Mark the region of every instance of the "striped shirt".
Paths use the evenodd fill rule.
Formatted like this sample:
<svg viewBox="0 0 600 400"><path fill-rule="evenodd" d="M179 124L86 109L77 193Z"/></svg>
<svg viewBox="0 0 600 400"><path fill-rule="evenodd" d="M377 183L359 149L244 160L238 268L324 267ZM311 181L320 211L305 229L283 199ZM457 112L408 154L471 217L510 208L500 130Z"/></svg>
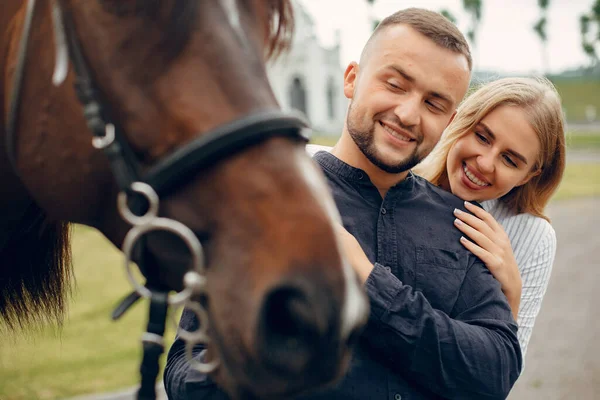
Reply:
<svg viewBox="0 0 600 400"><path fill-rule="evenodd" d="M554 229L545 219L528 214L514 214L501 202L496 200L482 202L483 207L502 225L510 240L513 251L522 279L522 290L520 306L518 314L518 337L524 360L535 321L540 310L550 277L555 256L557 243Z"/></svg>

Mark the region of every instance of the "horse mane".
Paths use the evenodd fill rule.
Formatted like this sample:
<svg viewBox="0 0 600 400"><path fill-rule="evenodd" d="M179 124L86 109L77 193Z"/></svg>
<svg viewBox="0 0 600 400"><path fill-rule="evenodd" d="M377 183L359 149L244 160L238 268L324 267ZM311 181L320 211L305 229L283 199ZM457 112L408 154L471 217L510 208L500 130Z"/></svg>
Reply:
<svg viewBox="0 0 600 400"><path fill-rule="evenodd" d="M291 43L294 27L293 7L290 0L259 0L256 4L263 3L267 9L267 19L266 24L267 38L267 58L277 57L281 52L286 50ZM170 33L165 36L165 41L163 44L163 50L169 50L174 58L181 51L195 26L195 22L196 9L199 3L198 1L180 0L175 0L170 14L166 20L168 22L165 31ZM148 16L156 18L159 13L158 8L160 1L149 1L143 2L142 13Z"/></svg>
<svg viewBox="0 0 600 400"><path fill-rule="evenodd" d="M181 0L175 0L166 14L161 16L163 0L151 0L131 2L125 2L121 0L102 0L101 4L104 10L115 15L122 17L132 16L145 17L146 22L154 24L161 24L161 32L167 32L159 43L153 54L160 54L166 64L174 60L184 48L197 24L196 18L199 1ZM266 24L267 40L266 54L267 58L274 58L290 47L294 26L293 6L290 0L260 0L253 4L263 3L267 9L267 19ZM147 35L144 28L137 33L143 38ZM245 4L246 9L251 7Z"/></svg>
<svg viewBox="0 0 600 400"><path fill-rule="evenodd" d="M269 31L267 53L267 58L275 58L290 47L294 30L294 23L293 6L289 0L268 0L269 14Z"/></svg>
<svg viewBox="0 0 600 400"><path fill-rule="evenodd" d="M61 325L66 314L68 301L72 292L73 270L71 261L70 240L71 226L66 222L48 222L42 209L32 202L8 241L0 250L0 274L2 282L0 286L0 320L11 330L25 327L29 325L47 322Z"/></svg>

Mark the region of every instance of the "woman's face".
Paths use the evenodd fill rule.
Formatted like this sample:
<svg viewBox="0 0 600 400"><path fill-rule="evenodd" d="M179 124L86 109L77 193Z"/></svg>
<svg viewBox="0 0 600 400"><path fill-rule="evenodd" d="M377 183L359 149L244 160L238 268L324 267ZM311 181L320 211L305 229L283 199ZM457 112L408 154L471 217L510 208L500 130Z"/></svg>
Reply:
<svg viewBox="0 0 600 400"><path fill-rule="evenodd" d="M528 122L526 114L520 107L503 105L495 109L486 116L469 132L454 143L448 155L447 162L447 167L450 189L452 193L467 201L482 201L500 198L515 187L522 185L538 173L534 168L540 149L540 145L537 135Z"/></svg>

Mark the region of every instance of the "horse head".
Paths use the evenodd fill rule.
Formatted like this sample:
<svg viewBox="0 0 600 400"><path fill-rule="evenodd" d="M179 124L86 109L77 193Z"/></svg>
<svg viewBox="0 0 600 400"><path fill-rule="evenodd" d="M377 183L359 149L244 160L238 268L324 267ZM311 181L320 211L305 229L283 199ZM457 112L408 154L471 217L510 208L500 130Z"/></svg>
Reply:
<svg viewBox="0 0 600 400"><path fill-rule="evenodd" d="M340 252L333 225L340 221L323 178L304 150L304 142L298 140L301 123L281 115L266 75L265 60L285 48L292 24L291 7L287 0L144 0L39 0L33 20L12 140L14 169L27 190L49 219L74 221L95 227L117 246L135 247L128 239L137 216L123 219L123 208L130 211L137 202L141 214L172 223L175 228L136 231L145 244L143 272L153 287L184 293L207 314L210 357L220 361L212 376L233 396L280 397L330 382L344 373L354 335L366 320L367 304L355 277ZM61 40L68 41L73 67L65 75L61 65ZM128 176L147 177L134 189ZM14 61L19 49L15 38L9 48ZM96 135L94 146L90 143L90 129ZM106 156L100 149L117 149ZM123 167L123 159L136 161Z"/></svg>

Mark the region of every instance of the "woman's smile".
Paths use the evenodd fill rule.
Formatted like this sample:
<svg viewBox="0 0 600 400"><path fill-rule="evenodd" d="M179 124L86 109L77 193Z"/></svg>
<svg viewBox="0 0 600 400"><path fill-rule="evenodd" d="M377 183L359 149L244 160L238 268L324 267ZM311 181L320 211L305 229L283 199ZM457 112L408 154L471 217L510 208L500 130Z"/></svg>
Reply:
<svg viewBox="0 0 600 400"><path fill-rule="evenodd" d="M479 174L468 166L466 162L463 162L463 166L464 178L466 184L471 188L475 190L480 190L487 187L492 185Z"/></svg>
<svg viewBox="0 0 600 400"><path fill-rule="evenodd" d="M469 201L483 201L502 197L516 187L525 183L533 174L532 167L539 153L540 144L536 134L528 120L528 114L520 108L508 105L501 105L488 114L464 135L456 141L449 152L447 160L448 182L452 192L459 197Z"/></svg>

